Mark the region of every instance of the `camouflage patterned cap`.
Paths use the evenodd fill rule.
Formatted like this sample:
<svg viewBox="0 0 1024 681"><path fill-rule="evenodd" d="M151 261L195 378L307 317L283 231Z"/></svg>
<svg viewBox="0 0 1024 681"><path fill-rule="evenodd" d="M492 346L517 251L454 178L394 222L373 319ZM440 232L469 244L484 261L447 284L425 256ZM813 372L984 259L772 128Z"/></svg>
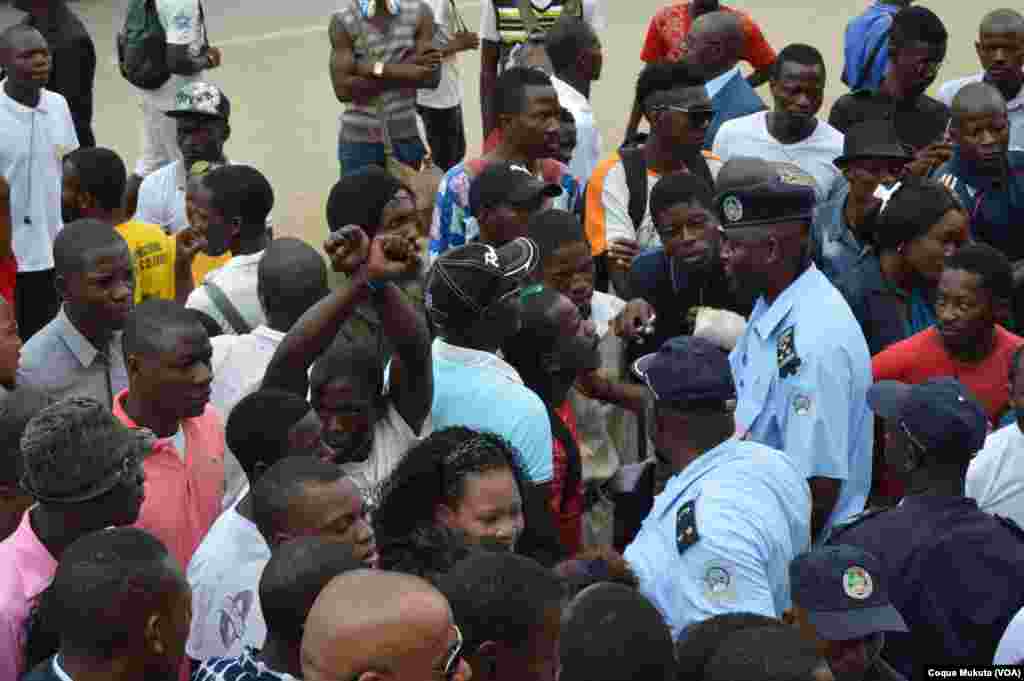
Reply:
<svg viewBox="0 0 1024 681"><path fill-rule="evenodd" d="M191 115L207 116L228 121L230 114L230 104L228 99L217 86L204 82L191 82L181 87L176 95L174 108L166 112L166 116L177 117Z"/></svg>

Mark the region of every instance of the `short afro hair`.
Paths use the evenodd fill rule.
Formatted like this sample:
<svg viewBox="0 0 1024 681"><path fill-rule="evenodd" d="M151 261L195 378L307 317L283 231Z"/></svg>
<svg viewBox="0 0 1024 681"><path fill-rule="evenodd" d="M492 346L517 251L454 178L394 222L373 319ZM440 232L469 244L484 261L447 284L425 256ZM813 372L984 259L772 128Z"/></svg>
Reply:
<svg viewBox="0 0 1024 681"><path fill-rule="evenodd" d="M271 558L264 568L259 583L260 608L267 626L268 635L299 645L303 636L305 621L319 593L337 575L364 567L354 556L351 546L321 537L300 537L283 543L274 549Z"/></svg>
<svg viewBox="0 0 1024 681"><path fill-rule="evenodd" d="M135 306L125 322L122 339L122 346L125 357L133 355L152 356L165 350L169 330L200 328L206 335L206 330L199 318L193 312L174 301L154 298L150 298Z"/></svg>
<svg viewBox="0 0 1024 681"><path fill-rule="evenodd" d="M664 212L679 204L689 204L695 202L714 214L714 191L704 179L692 173L677 172L664 176L658 180L651 191L649 203L649 208L654 224L660 227L659 219Z"/></svg>
<svg viewBox="0 0 1024 681"><path fill-rule="evenodd" d="M255 523L269 543L281 528L286 527L288 516L295 502L305 496L308 487L334 483L347 476L338 465L326 462L314 457L304 456L293 456L279 460L268 469L252 486Z"/></svg>
<svg viewBox="0 0 1024 681"><path fill-rule="evenodd" d="M99 147L77 149L66 156L63 162L73 168L78 179L80 188L83 192L94 197L101 208L110 212L122 206L127 179L127 169L121 157L110 149Z"/></svg>
<svg viewBox="0 0 1024 681"><path fill-rule="evenodd" d="M85 272L92 264L92 256L98 251L121 247L128 251L129 247L124 238L109 223L94 219L87 218L75 221L65 226L54 239L53 252L56 274L64 276Z"/></svg>
<svg viewBox="0 0 1024 681"><path fill-rule="evenodd" d="M949 270L959 270L978 275L981 287L987 291L993 299L1008 302L1012 299L1014 287L1012 265L1004 253L987 244L975 242L965 245L946 260L945 268Z"/></svg>
<svg viewBox="0 0 1024 681"><path fill-rule="evenodd" d="M624 679L643 679L647 681L673 681L676 673L673 643L670 631L658 609L637 590L620 584L601 583L591 586L580 593L569 605L564 616L560 641L561 681L620 681Z"/></svg>
<svg viewBox="0 0 1024 681"><path fill-rule="evenodd" d="M564 246L577 243L588 243L584 228L578 217L571 213L557 209L549 209L531 217L528 223L527 236L537 244L540 255L541 264Z"/></svg>
<svg viewBox="0 0 1024 681"><path fill-rule="evenodd" d="M63 553L54 578L52 598L48 599L46 626L58 633L63 653L105 660L113 659L122 651L134 650L141 645L147 621L152 614L169 611L173 597L188 592L188 586L180 569L170 557L167 548L151 534L136 527L119 527L91 533L75 541Z"/></svg>
<svg viewBox="0 0 1024 681"><path fill-rule="evenodd" d="M561 581L555 573L529 558L512 553L480 551L471 555L438 579L438 588L448 599L455 619L462 629L466 651L473 655L483 642L492 641L518 648L529 639L534 629L542 625L552 608L562 609L565 594Z"/></svg>
<svg viewBox="0 0 1024 681"><path fill-rule="evenodd" d="M716 615L687 627L676 643L676 657L678 665L677 681L704 681L706 667L717 651L723 640L733 633L745 629L761 627L787 627L781 620L761 614L741 612Z"/></svg>
<svg viewBox="0 0 1024 681"><path fill-rule="evenodd" d="M942 21L932 10L920 5L913 5L900 10L893 18L890 31L890 54L914 42L919 42L934 46L944 46L948 40L948 33Z"/></svg>
<svg viewBox="0 0 1024 681"><path fill-rule="evenodd" d="M358 225L372 238L379 228L385 206L403 189L415 197L414 191L380 166L371 165L358 171L343 176L333 187L329 195L326 207L326 217L329 229L334 232L348 225Z"/></svg>
<svg viewBox="0 0 1024 681"><path fill-rule="evenodd" d="M21 447L21 439L28 424L36 415L54 402L45 392L28 386L18 386L15 390L5 395L0 403L0 483L15 486L20 483L24 470L24 465Z"/></svg>
<svg viewBox="0 0 1024 681"><path fill-rule="evenodd" d="M556 73L565 71L573 66L582 51L593 47L599 44L599 39L593 27L585 21L570 14L563 14L545 34L545 42L547 54Z"/></svg>
<svg viewBox="0 0 1024 681"><path fill-rule="evenodd" d="M290 329L305 312L329 293L327 269L321 254L306 242L292 237L281 237L271 241L257 265L257 278L261 301L265 309L268 320L279 328Z"/></svg>
<svg viewBox="0 0 1024 681"><path fill-rule="evenodd" d="M211 200L214 207L223 214L228 221L239 219L246 236L255 236L266 231L267 219L274 207L274 192L269 182L261 172L251 166L231 164L216 168L203 177L202 184L211 194Z"/></svg>
<svg viewBox="0 0 1024 681"><path fill-rule="evenodd" d="M692 65L681 62L673 63L654 63L646 65L641 71L638 78L636 88L636 102L646 109L651 105L650 99L653 95L683 88L700 87L704 85L704 80Z"/></svg>
<svg viewBox="0 0 1024 681"><path fill-rule="evenodd" d="M819 50L811 45L800 43L794 43L783 48L779 53L773 68L773 79L781 78L783 64L791 62L804 66L816 66L821 68L823 79L828 75L823 57Z"/></svg>
<svg viewBox="0 0 1024 681"><path fill-rule="evenodd" d="M289 431L311 412L311 407L303 397L285 391L273 389L263 389L246 396L235 405L228 416L225 431L227 445L237 459L251 484L255 483L260 463L268 468L278 461L291 455L300 455L304 453L291 451L289 444Z"/></svg>
<svg viewBox="0 0 1024 681"><path fill-rule="evenodd" d="M359 339L355 341L339 336L324 353L317 358L310 371L309 382L314 404L318 401L319 393L324 386L340 378L348 379L376 395L381 395L384 382L384 367L379 346L367 339Z"/></svg>
<svg viewBox="0 0 1024 681"><path fill-rule="evenodd" d="M747 628L734 632L723 639L707 665L704 677L705 681L812 681L816 671L827 664L814 643L808 640L794 627L767 626Z"/></svg>
<svg viewBox="0 0 1024 681"><path fill-rule="evenodd" d="M497 80L494 97L494 108L496 116L521 114L526 110L527 104L526 91L528 87L552 87L552 81L548 75L536 68L524 67L514 67L505 70Z"/></svg>

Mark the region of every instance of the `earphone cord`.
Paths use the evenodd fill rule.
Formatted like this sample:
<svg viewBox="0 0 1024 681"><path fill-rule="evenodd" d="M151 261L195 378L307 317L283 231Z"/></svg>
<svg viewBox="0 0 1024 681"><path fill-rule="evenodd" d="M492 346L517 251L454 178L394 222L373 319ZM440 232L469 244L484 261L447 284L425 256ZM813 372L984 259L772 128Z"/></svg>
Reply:
<svg viewBox="0 0 1024 681"><path fill-rule="evenodd" d="M32 171L34 160L34 135L36 112L33 108L31 115L31 122L28 176L26 206L26 210L24 220L25 224L32 224L31 217L32 205L31 201L32 197Z"/></svg>

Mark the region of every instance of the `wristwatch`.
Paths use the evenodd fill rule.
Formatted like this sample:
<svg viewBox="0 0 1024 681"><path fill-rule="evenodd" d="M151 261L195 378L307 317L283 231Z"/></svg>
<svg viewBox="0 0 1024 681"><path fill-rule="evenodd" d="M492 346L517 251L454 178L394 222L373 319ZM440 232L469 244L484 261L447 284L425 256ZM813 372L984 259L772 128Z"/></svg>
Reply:
<svg viewBox="0 0 1024 681"><path fill-rule="evenodd" d="M384 62L378 61L373 64L372 72L374 76L379 78L383 77L384 73Z"/></svg>

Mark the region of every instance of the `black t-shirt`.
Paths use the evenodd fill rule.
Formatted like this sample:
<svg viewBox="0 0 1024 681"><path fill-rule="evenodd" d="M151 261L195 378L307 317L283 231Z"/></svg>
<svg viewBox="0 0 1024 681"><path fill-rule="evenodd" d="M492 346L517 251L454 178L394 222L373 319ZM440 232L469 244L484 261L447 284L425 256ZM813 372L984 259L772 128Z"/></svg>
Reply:
<svg viewBox="0 0 1024 681"><path fill-rule="evenodd" d="M943 140L950 117L949 109L942 103L925 95L909 100L896 100L881 92L869 90L857 90L841 97L833 106L829 118L829 123L844 134L854 125L868 120L888 119L893 121L900 141L916 150Z"/></svg>

